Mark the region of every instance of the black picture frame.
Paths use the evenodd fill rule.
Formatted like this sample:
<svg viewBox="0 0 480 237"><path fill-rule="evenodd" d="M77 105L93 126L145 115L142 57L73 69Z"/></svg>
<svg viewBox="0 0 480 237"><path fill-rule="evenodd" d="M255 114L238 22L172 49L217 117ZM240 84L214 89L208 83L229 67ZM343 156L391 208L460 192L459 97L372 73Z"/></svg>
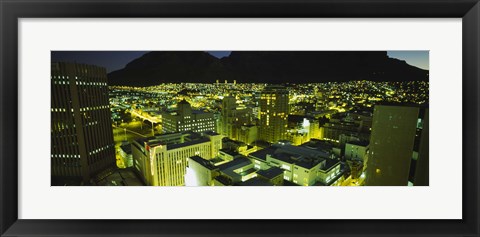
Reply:
<svg viewBox="0 0 480 237"><path fill-rule="evenodd" d="M76 0L0 0L1 32L0 125L0 199L0 236L98 236L102 235L117 236L189 236L193 235L216 236L391 236L479 236L479 191L478 132L479 110L478 106L479 78L480 6L477 0L411 0L407 1L395 0L237 0L147 0L140 1L130 0L111 1ZM463 40L463 76L462 81L463 99L463 150L462 154L463 168L463 220L34 220L18 219L18 167L17 163L18 151L18 23L18 18L58 18L60 17L70 18L77 17L120 18L129 17L268 17L347 17L376 17L463 18Z"/></svg>

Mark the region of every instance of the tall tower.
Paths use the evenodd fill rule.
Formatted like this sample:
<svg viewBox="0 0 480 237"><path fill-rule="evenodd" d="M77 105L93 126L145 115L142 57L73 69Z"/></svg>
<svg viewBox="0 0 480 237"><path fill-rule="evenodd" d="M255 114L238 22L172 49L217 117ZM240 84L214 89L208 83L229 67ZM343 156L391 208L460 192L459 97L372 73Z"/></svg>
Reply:
<svg viewBox="0 0 480 237"><path fill-rule="evenodd" d="M66 179L75 179L82 180L84 184L89 184L92 177L110 167L114 167L116 161L108 94L107 76L105 68L90 65L71 63L51 63L51 167L52 185L56 185L53 180L60 180L59 186Z"/></svg>
<svg viewBox="0 0 480 237"><path fill-rule="evenodd" d="M222 102L221 120L222 118L221 129L221 135L223 135L232 139L234 138L233 135L233 131L235 115L236 107L236 101L235 97L231 96L225 96Z"/></svg>
<svg viewBox="0 0 480 237"><path fill-rule="evenodd" d="M260 123L259 130L260 140L266 141L272 143L282 140L286 139L286 133L288 120L289 106L288 104L289 100L289 93L285 87L281 86L273 85L269 85L262 91L260 101Z"/></svg>
<svg viewBox="0 0 480 237"><path fill-rule="evenodd" d="M419 123L420 108L414 107L377 105L374 109L372 129L366 172L366 186L406 186L408 183L410 168L416 140L417 131Z"/></svg>

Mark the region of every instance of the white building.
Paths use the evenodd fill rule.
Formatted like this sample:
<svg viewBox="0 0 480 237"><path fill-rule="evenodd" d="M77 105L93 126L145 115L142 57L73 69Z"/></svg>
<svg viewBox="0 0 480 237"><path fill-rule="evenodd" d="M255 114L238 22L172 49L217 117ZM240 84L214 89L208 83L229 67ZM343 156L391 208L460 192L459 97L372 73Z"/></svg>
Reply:
<svg viewBox="0 0 480 237"><path fill-rule="evenodd" d="M185 185L185 176L187 164L187 158L194 156L200 156L208 160L215 158L218 154L222 146L221 139L222 136L213 132L206 132L202 134L190 132L167 134L144 139L135 140L132 144L132 151L134 162L134 166L138 173L143 177L146 184L154 186L181 186Z"/></svg>

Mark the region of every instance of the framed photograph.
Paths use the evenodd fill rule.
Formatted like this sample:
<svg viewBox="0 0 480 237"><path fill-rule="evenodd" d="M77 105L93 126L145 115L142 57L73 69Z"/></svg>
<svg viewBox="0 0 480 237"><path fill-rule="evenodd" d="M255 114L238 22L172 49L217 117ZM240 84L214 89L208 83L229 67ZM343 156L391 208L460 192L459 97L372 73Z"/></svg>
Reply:
<svg viewBox="0 0 480 237"><path fill-rule="evenodd" d="M300 1L129 1L1 1L1 110L0 117L1 199L0 236L81 236L85 235L172 236L200 235L235 236L307 235L312 236L359 236L363 235L396 236L479 236L478 155L478 73L480 8L477 1Z"/></svg>

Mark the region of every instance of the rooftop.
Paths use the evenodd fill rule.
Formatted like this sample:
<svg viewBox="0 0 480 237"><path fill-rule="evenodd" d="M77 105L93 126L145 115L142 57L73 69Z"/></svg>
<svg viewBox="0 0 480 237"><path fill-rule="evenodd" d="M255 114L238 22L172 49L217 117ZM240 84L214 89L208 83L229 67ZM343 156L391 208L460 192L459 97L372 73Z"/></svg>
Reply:
<svg viewBox="0 0 480 237"><path fill-rule="evenodd" d="M323 161L324 160L314 159L303 159L295 163L295 165L302 167L306 169L310 169L314 167Z"/></svg>
<svg viewBox="0 0 480 237"><path fill-rule="evenodd" d="M262 160L266 161L266 158L267 154L270 155L274 154L274 153L276 149L275 147L270 147L272 146L265 148L249 154L250 157L253 157Z"/></svg>
<svg viewBox="0 0 480 237"><path fill-rule="evenodd" d="M210 141L210 139L205 137L202 137L202 138L189 141L188 141L181 143L167 145L167 149L170 150L176 149L184 147L198 144L208 142Z"/></svg>
<svg viewBox="0 0 480 237"><path fill-rule="evenodd" d="M190 159L206 168L210 170L213 170L217 168L217 167L212 164L213 163L208 160L206 160L199 156L193 156L188 159Z"/></svg>
<svg viewBox="0 0 480 237"><path fill-rule="evenodd" d="M266 170L263 170L257 171L257 174L260 176L262 176L268 179L272 179L280 175L283 175L283 170L277 167L273 167Z"/></svg>
<svg viewBox="0 0 480 237"><path fill-rule="evenodd" d="M292 157L292 155L291 154L283 153L278 153L276 152L270 156L273 158L287 163L293 164L291 163L295 163L295 159L297 159L300 157Z"/></svg>
<svg viewBox="0 0 480 237"><path fill-rule="evenodd" d="M192 132L191 131L187 132L169 133L145 138L141 138L134 140L142 146L145 142L148 146L153 147L161 145L166 145L169 150L175 149L183 147L202 143L210 141L210 139L198 133Z"/></svg>
<svg viewBox="0 0 480 237"><path fill-rule="evenodd" d="M225 148L221 148L223 149L219 149L221 150L219 151L229 155L234 156L239 155L239 153L233 150Z"/></svg>
<svg viewBox="0 0 480 237"><path fill-rule="evenodd" d="M330 154L327 150L322 148L316 147L307 146L303 146L283 145L279 145L275 144L274 146L279 148L280 149L276 151L291 154L300 155L305 157L318 158L328 158Z"/></svg>
<svg viewBox="0 0 480 237"><path fill-rule="evenodd" d="M320 170L324 170L326 171L332 168L338 164L340 163L340 161L335 159L325 159L326 161L325 166Z"/></svg>
<svg viewBox="0 0 480 237"><path fill-rule="evenodd" d="M247 165L251 164L251 162L248 158L244 157L239 157L231 161L218 166L219 169L223 171L224 170L226 170L237 169Z"/></svg>

